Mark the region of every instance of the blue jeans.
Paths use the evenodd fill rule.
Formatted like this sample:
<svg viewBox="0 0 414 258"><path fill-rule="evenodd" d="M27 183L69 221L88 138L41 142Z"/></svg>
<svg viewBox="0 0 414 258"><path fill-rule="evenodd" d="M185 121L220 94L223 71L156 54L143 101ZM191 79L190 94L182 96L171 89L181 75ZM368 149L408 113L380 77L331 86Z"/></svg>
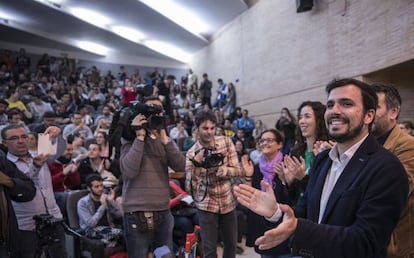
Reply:
<svg viewBox="0 0 414 258"><path fill-rule="evenodd" d="M171 250L173 250L172 235L174 223L174 219L169 209L164 211L158 211L160 220L159 225L155 226L154 230L147 232L143 233L138 230L139 221L137 212L124 213L124 233L128 255L128 257L141 258L146 258L151 247L152 250L165 245Z"/></svg>
<svg viewBox="0 0 414 258"><path fill-rule="evenodd" d="M226 214L219 214L198 210L198 213L200 225L200 231L203 250L204 254L204 258L217 258L217 249L218 233L220 233L221 238L223 242L223 258L232 258L236 257L237 229L237 220L236 209Z"/></svg>

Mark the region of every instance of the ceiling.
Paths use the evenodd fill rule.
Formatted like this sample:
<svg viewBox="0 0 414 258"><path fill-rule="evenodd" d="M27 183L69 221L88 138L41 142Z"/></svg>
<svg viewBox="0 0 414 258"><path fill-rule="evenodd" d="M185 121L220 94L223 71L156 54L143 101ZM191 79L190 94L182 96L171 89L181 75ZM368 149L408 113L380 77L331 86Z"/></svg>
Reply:
<svg viewBox="0 0 414 258"><path fill-rule="evenodd" d="M172 57L161 53L149 47L149 40L154 40L172 45L180 50L174 50L172 54L182 51L190 56L208 45L211 38L217 31L249 8L256 1L236 0L169 0L173 2L183 4L190 13L205 22L207 28L198 34L190 32L145 4L140 0L18 0L0 0L0 45L4 44L24 46L32 46L38 49L56 50L61 53L66 53L70 56L81 56L88 59L98 59L110 62L118 62L123 59L130 63L134 60L165 62L171 64L185 64L187 59ZM70 11L74 7L90 9L107 17L110 23L100 27L90 24L95 20L91 18L87 22L74 16ZM111 31L112 25L121 25L136 29L144 34L144 38L134 42L126 39ZM97 54L80 48L78 43L82 40L101 44L107 48L107 52L103 54ZM158 2L167 0L150 0ZM193 23L198 23L195 19Z"/></svg>

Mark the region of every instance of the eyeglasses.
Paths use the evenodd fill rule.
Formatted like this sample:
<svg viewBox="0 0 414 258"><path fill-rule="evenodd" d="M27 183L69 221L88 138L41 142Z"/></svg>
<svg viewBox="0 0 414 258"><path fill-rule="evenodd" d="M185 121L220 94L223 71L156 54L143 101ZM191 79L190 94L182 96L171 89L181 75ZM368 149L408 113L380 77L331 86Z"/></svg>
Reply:
<svg viewBox="0 0 414 258"><path fill-rule="evenodd" d="M22 135L20 136L12 136L6 139L6 140L11 141L16 141L20 139L22 140L26 140L28 139L28 135Z"/></svg>
<svg viewBox="0 0 414 258"><path fill-rule="evenodd" d="M271 143L276 141L276 139L272 138L264 138L259 140L259 144L266 143Z"/></svg>

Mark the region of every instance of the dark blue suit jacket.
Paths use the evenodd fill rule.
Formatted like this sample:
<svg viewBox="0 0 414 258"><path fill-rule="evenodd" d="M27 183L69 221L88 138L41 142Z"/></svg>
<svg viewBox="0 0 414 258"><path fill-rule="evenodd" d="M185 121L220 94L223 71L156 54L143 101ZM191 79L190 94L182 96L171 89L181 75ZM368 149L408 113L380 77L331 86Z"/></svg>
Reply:
<svg viewBox="0 0 414 258"><path fill-rule="evenodd" d="M408 180L404 169L399 160L391 153L378 144L374 136L368 136L357 150L339 178L330 196L320 225L318 224L320 201L325 179L332 163L326 151L317 156L311 169L309 182L305 193L294 208L298 223L295 234L291 240L293 254L314 257L349 257L356 258L379 257L386 257L386 249L392 232L398 221L401 211L406 204L408 189Z"/></svg>

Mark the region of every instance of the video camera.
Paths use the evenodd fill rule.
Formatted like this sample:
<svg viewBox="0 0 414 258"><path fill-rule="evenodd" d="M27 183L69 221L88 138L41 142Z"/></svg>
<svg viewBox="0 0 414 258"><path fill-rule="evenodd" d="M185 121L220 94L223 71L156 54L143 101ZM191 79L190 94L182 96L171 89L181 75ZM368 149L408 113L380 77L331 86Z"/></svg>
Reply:
<svg viewBox="0 0 414 258"><path fill-rule="evenodd" d="M132 141L136 136L135 131L140 128L136 126L131 126L132 120L139 114L143 114L149 122L142 127L149 129L165 129L165 116L159 116L158 114L162 112L163 110L162 106L150 104L144 104L140 102L131 103L131 104L120 111L119 118L116 126L123 126L124 129L121 136L130 141Z"/></svg>
<svg viewBox="0 0 414 258"><path fill-rule="evenodd" d="M42 214L40 215L36 215L32 217L35 221L35 227L36 233L40 239L47 243L55 243L60 241L59 239L55 238L54 238L56 226L62 224L64 219L60 219L56 218L49 214Z"/></svg>

